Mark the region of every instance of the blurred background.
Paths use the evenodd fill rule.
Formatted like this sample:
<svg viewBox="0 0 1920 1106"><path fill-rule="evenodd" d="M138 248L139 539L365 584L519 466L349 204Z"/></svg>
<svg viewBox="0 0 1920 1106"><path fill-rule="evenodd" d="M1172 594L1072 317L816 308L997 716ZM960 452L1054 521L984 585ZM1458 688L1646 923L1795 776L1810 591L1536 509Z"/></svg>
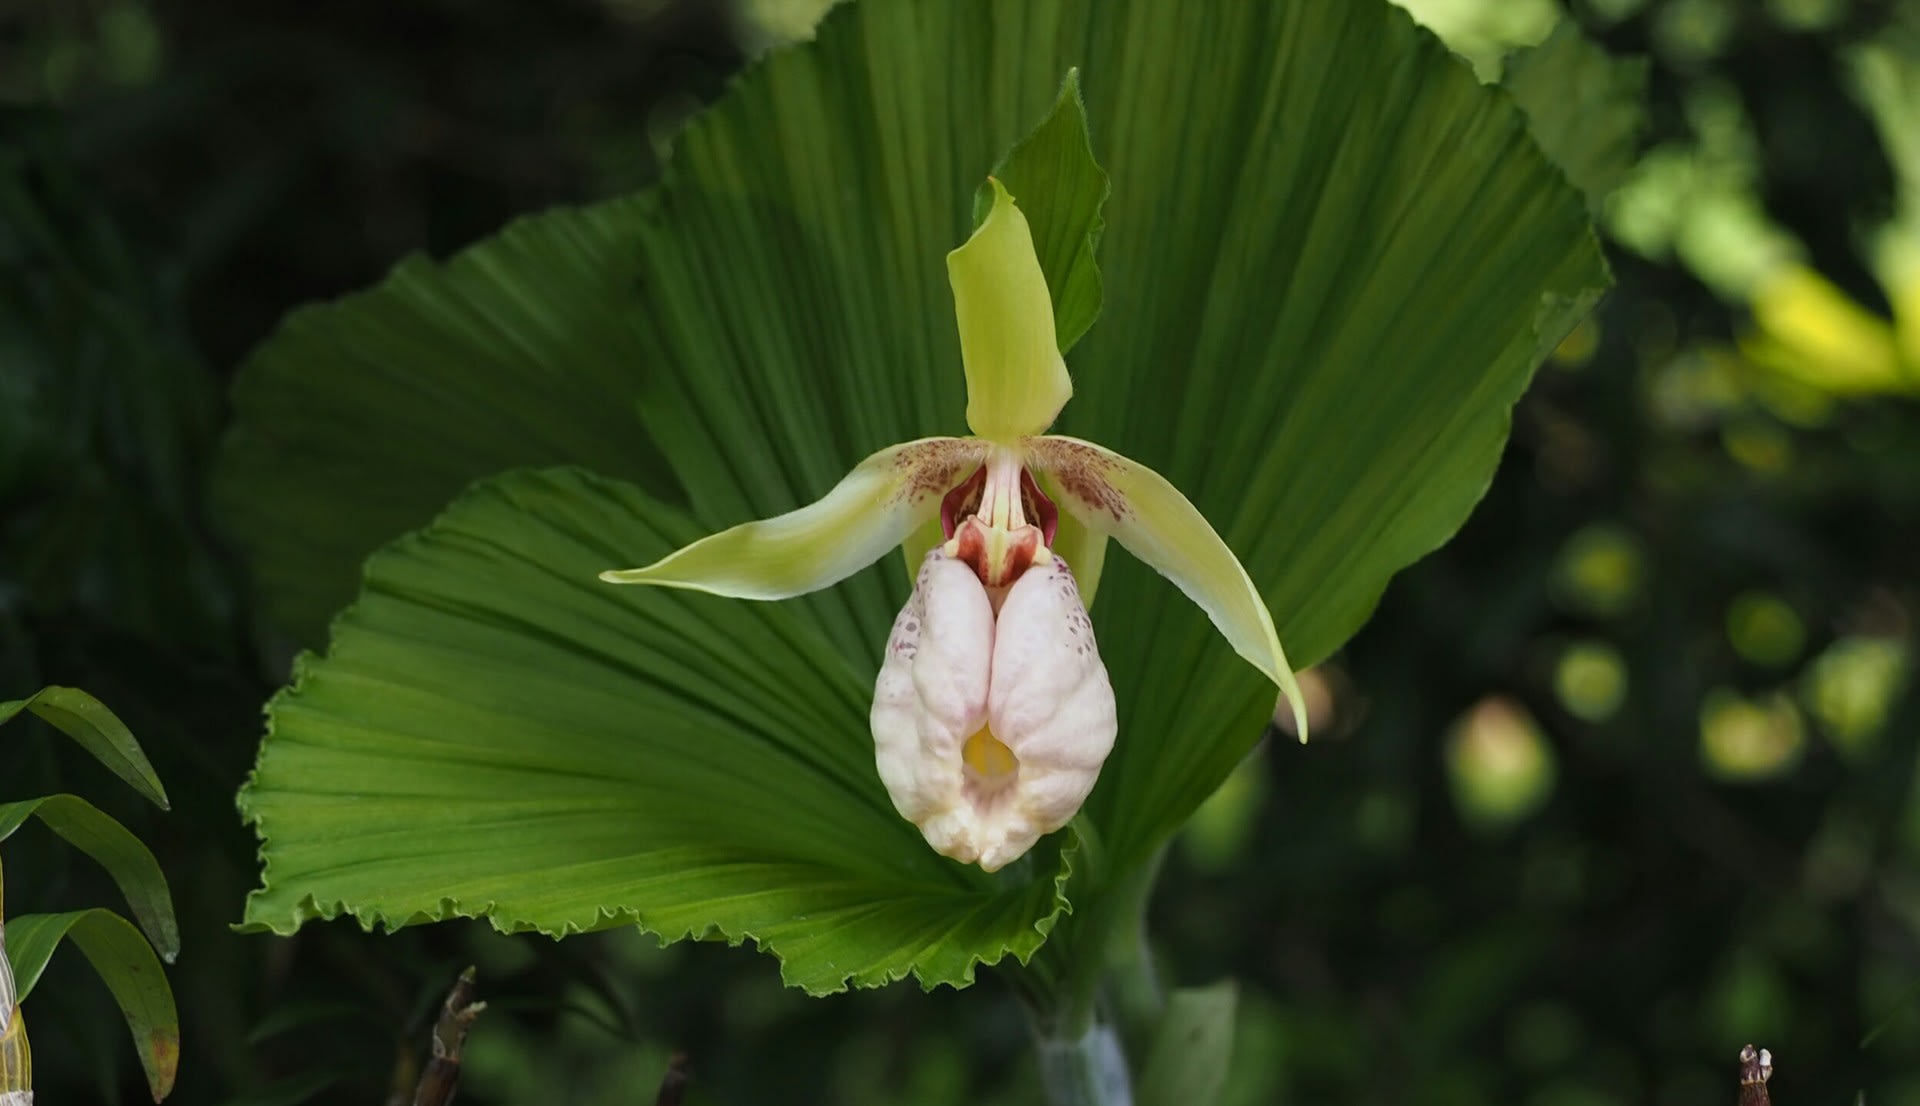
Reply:
<svg viewBox="0 0 1920 1106"><path fill-rule="evenodd" d="M1781 1106L1920 1106L1920 696L1914 693L1920 554L1920 5L1826 0L1405 0L1487 80L1524 81L1527 50L1581 33L1612 55L1595 80L1639 102L1635 165L1597 212L1619 286L1538 374L1493 489L1456 541L1399 577L1366 630L1312 677L1316 741L1304 749L1278 733L1209 803L1171 850L1151 919L1163 973L1183 986L1236 977L1243 997L1232 1103L1731 1104L1741 1044L1771 1048ZM163 0L0 0L0 699L59 682L96 693L140 735L175 799L172 814L146 811L102 770L25 719L0 742L0 799L69 789L90 796L152 844L172 878L185 940L172 977L184 1023L178 1103L374 1102L425 1055L425 1024L460 965L477 962L488 1009L470 1040L463 1102L651 1102L672 1049L688 1053L696 1102L1034 1103L1023 1015L992 975L966 993L889 989L815 1001L781 989L773 963L751 951L612 933L552 942L460 923L374 936L337 923L285 940L228 933L254 880L254 844L231 805L290 654L259 618L201 492L235 366L289 308L368 285L411 250L443 257L527 211L630 191L654 178L678 127L754 54L808 33L823 0L352 0L320 5ZM139 1101L143 1084L106 989L65 951L31 1001L42 1101ZM48 911L114 899L87 862L32 825L6 843L8 906Z"/></svg>

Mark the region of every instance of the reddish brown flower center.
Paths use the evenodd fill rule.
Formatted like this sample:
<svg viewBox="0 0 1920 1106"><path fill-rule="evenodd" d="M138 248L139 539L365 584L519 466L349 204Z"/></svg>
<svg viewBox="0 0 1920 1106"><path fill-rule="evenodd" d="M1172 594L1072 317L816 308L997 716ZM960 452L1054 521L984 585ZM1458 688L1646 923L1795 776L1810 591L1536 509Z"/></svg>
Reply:
<svg viewBox="0 0 1920 1106"><path fill-rule="evenodd" d="M1007 588L1031 565L1048 557L1059 519L1056 505L1038 486L1030 471L1010 454L995 456L942 498L941 520L949 554L970 566L984 585L991 589Z"/></svg>

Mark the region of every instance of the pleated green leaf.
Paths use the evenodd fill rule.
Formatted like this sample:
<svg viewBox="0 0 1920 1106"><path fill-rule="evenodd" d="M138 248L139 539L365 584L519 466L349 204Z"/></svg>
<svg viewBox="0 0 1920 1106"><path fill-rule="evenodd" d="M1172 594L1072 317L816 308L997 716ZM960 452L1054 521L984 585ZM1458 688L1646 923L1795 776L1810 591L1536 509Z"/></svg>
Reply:
<svg viewBox="0 0 1920 1106"><path fill-rule="evenodd" d="M1110 193L1110 180L1093 155L1078 71L1072 69L1065 78L1051 112L995 165L992 173L1020 203L1029 224L1037 254L1051 294L1058 349L1066 354L1095 322L1101 309L1101 287L1096 252L1104 226L1100 211ZM975 192L974 227L983 222L993 206L994 190L984 184Z"/></svg>
<svg viewBox="0 0 1920 1106"><path fill-rule="evenodd" d="M664 463L638 424L636 406L647 356L632 333L641 262L636 235L652 204L637 197L522 220L443 266L419 256L403 261L376 289L293 312L252 356L234 385L234 415L214 482L215 499L228 525L252 554L249 563L271 616L308 643L323 641L328 618L355 595L362 561L375 547L423 524L475 478L523 465L579 463L668 491Z"/></svg>
<svg viewBox="0 0 1920 1106"><path fill-rule="evenodd" d="M240 806L266 837L265 885L247 902L246 925L290 934L304 919L350 913L368 927L486 915L500 929L557 935L635 923L668 940L713 935L755 942L781 959L786 981L816 994L916 975L924 986L971 982L976 961L1031 956L1061 910L1065 860L1056 849L1023 879L995 880L933 854L893 809L876 777L866 719L872 677L831 649L803 608L668 589L611 587L594 578L600 567L632 554L648 560L684 543L698 528L634 488L572 469L509 475L466 494L435 525L373 557L361 599L337 620L327 656L303 658L296 683L271 704L271 732Z"/></svg>
<svg viewBox="0 0 1920 1106"><path fill-rule="evenodd" d="M1548 155L1586 195L1590 209L1597 213L1606 197L1622 182L1636 161L1645 120L1645 90L1648 69L1646 59L1612 57L1600 45L1585 37L1576 22L1564 18L1546 40L1511 57L1501 82L1528 115L1531 134Z"/></svg>
<svg viewBox="0 0 1920 1106"><path fill-rule="evenodd" d="M131 923L113 911L97 908L68 913L25 915L6 919L6 953L10 957L21 1000L24 1004L61 941L71 939L108 987L127 1021L155 1103L171 1092L176 1076L179 1057L179 1021L171 989L152 947Z"/></svg>
<svg viewBox="0 0 1920 1106"><path fill-rule="evenodd" d="M0 841L4 841L30 817L37 817L49 829L102 865L127 899L137 921L162 958L171 963L179 953L180 939L166 878L153 854L140 840L117 821L76 795L60 794L0 805Z"/></svg>
<svg viewBox="0 0 1920 1106"><path fill-rule="evenodd" d="M169 803L159 778L133 735L114 713L93 696L76 688L48 686L26 699L0 703L0 725L25 710L31 712L74 740L110 770L147 798L163 809L169 809Z"/></svg>
<svg viewBox="0 0 1920 1106"><path fill-rule="evenodd" d="M1580 194L1529 139L1523 114L1384 0L1189 0L865 0L836 9L813 43L771 55L683 134L663 183L640 197L527 219L442 266L410 261L382 287L294 317L242 370L238 427L222 460L221 496L271 599L308 628L349 597L360 556L405 528L425 523L457 485L512 465L564 459L633 481L693 516L674 542L812 502L866 455L901 440L962 431L965 395L944 255L967 237L981 175L1058 104L1062 74L1080 69L1090 141L1112 181L1100 243L1101 318L1073 348L1074 395L1057 428L1151 465L1190 498L1248 568L1296 665L1323 659L1365 620L1392 574L1448 539L1486 489L1531 371L1597 298L1607 279ZM593 571L643 561L646 548L597 547L564 624L508 603L521 578L486 562L460 561L475 580L435 582L446 617L493 612L489 632L541 696L491 662L466 664L465 622L395 636L444 667L342 661L371 647L359 620L397 600L382 580L480 509L471 500L428 536L377 562L364 602L275 713L247 806L265 840L266 885L247 917L278 929L348 909L393 923L485 911L500 925L560 930L642 919L668 935L714 927L773 943L796 983L828 986L797 932L741 922L732 851L679 853L673 879L633 879L578 813L528 800L553 774L525 762L589 734L601 754L691 708L704 743L756 741L769 701L813 712L871 803L797 813L810 834L897 861L865 745L864 699L907 580L893 557L825 592L762 610L684 596L647 602L705 602L677 652L657 653L609 635L638 597L593 589ZM1256 742L1274 707L1272 690L1169 583L1117 551L1107 556L1093 619L1120 698L1121 735L1086 811L1115 872L1151 854ZM561 636L601 619L586 651L674 690L684 657L747 639L702 627L738 618L807 629L805 640L754 628L750 653L769 668L827 664L842 675L783 691L737 687L721 713L530 670L533 662L578 676ZM439 801L433 764L497 757L496 774L464 777L459 803L486 799L568 830L604 866L534 866ZM891 945L876 922L875 955L835 977L877 982L911 961L925 980L962 978L957 944ZM579 478L513 486L515 508L544 519L603 516ZM1057 906L1045 864L979 946L991 957L1014 915L1030 929ZM634 764L597 755L572 767L583 789L615 785ZM637 849L680 848L689 829L648 817ZM418 789L350 803L364 783L398 778ZM794 867L756 871L758 894L780 898ZM421 830L373 839L349 833L366 817ZM704 829L706 807L659 807ZM676 794L698 794L696 775L659 781ZM886 885L874 874L848 884L870 899ZM310 780L294 768L306 756L329 768Z"/></svg>

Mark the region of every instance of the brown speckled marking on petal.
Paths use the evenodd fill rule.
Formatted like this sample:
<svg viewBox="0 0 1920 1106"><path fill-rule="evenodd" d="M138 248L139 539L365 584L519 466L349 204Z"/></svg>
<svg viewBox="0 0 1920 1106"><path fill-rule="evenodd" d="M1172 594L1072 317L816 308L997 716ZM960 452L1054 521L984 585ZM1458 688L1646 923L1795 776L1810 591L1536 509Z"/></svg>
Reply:
<svg viewBox="0 0 1920 1106"><path fill-rule="evenodd" d="M895 502L917 504L930 497L941 497L961 482L966 472L980 464L986 450L985 444L973 439L941 438L927 440L899 450L892 459L895 467L905 471L905 479L895 494Z"/></svg>
<svg viewBox="0 0 1920 1106"><path fill-rule="evenodd" d="M1113 460L1099 451L1079 442L1060 438L1030 438L1023 441L1037 467L1049 474L1064 494L1074 500L1083 510L1106 515L1117 522L1127 520L1133 511L1125 498L1111 484L1110 475L1118 468Z"/></svg>

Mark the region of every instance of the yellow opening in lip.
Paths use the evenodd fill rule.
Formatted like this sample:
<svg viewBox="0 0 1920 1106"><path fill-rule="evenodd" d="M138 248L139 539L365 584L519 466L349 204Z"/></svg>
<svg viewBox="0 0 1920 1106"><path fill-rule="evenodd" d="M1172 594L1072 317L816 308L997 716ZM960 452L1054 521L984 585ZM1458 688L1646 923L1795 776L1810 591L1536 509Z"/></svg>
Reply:
<svg viewBox="0 0 1920 1106"><path fill-rule="evenodd" d="M1018 760L1012 750L992 734L989 727L983 726L968 739L963 747L963 759L966 765L983 779L997 779L1014 774L1018 767Z"/></svg>

